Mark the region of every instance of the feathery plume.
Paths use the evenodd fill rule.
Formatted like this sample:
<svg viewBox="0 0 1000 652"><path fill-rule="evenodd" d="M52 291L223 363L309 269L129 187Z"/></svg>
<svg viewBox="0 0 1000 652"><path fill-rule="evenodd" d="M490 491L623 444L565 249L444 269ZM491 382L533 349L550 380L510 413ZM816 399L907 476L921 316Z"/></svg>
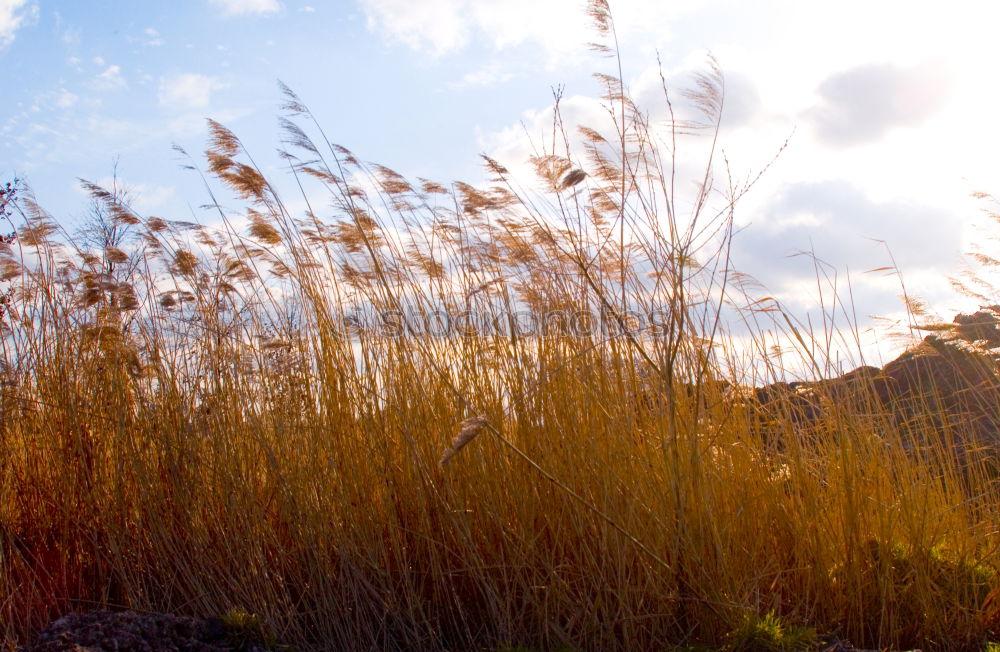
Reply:
<svg viewBox="0 0 1000 652"><path fill-rule="evenodd" d="M451 447L445 449L439 463L443 466L463 448L477 437L486 426L488 422L486 415L481 415L467 419L460 423L460 431L453 441Z"/></svg>
<svg viewBox="0 0 1000 652"><path fill-rule="evenodd" d="M581 183L587 175L582 169L576 169L566 174L560 185L560 189L566 189Z"/></svg>

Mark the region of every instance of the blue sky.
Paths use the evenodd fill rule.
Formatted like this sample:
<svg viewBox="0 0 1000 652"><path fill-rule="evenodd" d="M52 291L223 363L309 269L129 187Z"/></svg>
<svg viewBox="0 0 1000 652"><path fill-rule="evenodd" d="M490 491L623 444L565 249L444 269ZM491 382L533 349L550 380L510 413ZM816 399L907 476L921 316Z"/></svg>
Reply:
<svg viewBox="0 0 1000 652"><path fill-rule="evenodd" d="M608 68L582 45L593 38L579 0L185 0L170 2L36 0L0 0L0 59L5 79L0 121L0 175L27 179L42 206L68 224L85 212L87 202L74 179L107 180L114 169L134 191L140 212L188 220L208 200L197 177L181 169L174 142L196 155L204 148L206 116L232 127L266 168L277 169L279 78L301 95L336 142L410 176L477 181L482 151L512 166L530 153L524 131L538 135L549 127L552 85L565 84L567 118L584 123L601 119L591 72ZM787 254L812 246L823 259L856 272L889 264L878 239L888 241L912 291L924 295L945 314L971 306L951 293L946 278L959 270L961 252L982 237L971 225L983 221L972 191L1000 192L993 41L1000 10L988 2L958 0L945 11L940 3L845 0L839 3L715 0L612 0L622 46L627 84L656 117L656 52L660 53L671 84L683 87L712 51L727 77L727 107L721 142L737 174L758 170L792 133L791 144L740 209L735 262L767 284L770 293L808 308L814 284L810 263ZM855 288L860 314L889 314L898 308L896 280L860 275Z"/></svg>
<svg viewBox="0 0 1000 652"><path fill-rule="evenodd" d="M482 93L462 79L477 69L463 57L418 57L371 32L364 9L350 2L330 3L318 8L305 4L257 2L95 3L43 2L22 4L23 22L1 56L14 84L4 108L2 171L24 175L52 212L71 211L78 200L65 192L75 177L106 178L116 157L122 177L156 195L145 200L150 209L162 208L153 201L170 193L198 195L197 185L179 180L172 142L198 153L204 140L204 118L210 116L227 124L264 157L277 146L276 114L281 100L275 83L280 78L305 99L339 141L373 159L432 176L471 172L479 149L474 136L477 124L503 125L523 109L517 100L535 91L535 101L545 102L549 81L527 79L511 80L501 92Z"/></svg>

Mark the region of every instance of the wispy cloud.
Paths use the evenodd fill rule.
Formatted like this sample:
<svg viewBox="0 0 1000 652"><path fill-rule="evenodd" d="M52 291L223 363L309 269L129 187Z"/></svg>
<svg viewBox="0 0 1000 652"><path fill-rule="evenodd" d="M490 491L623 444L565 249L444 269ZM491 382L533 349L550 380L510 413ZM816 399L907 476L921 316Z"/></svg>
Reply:
<svg viewBox="0 0 1000 652"><path fill-rule="evenodd" d="M453 86L458 87L482 87L491 86L505 82L512 78L514 74L511 70L498 61L493 61L475 70L464 75L460 81Z"/></svg>
<svg viewBox="0 0 1000 652"><path fill-rule="evenodd" d="M541 109L530 109L523 112L520 120L496 131L478 131L477 139L481 149L505 166L519 182L532 183L535 178L534 169L528 159L540 153L538 149L552 146L551 139L547 137L552 132L555 116L555 106L551 104ZM582 124L600 130L606 126L608 114L598 99L584 95L572 95L561 99L559 106L560 116L565 125L571 148L582 152L582 138L576 127Z"/></svg>
<svg viewBox="0 0 1000 652"><path fill-rule="evenodd" d="M56 107L64 109L71 108L75 105L79 99L77 95L65 89L61 89L55 100Z"/></svg>
<svg viewBox="0 0 1000 652"><path fill-rule="evenodd" d="M8 45L14 40L16 31L28 21L38 17L38 8L36 4L27 0L0 0L0 48Z"/></svg>
<svg viewBox="0 0 1000 652"><path fill-rule="evenodd" d="M146 39L143 44L150 47L158 47L164 45L165 41L156 29L148 26L143 32Z"/></svg>
<svg viewBox="0 0 1000 652"><path fill-rule="evenodd" d="M699 77L710 73L710 59L705 52L696 51L685 57L679 65L665 69L655 62L651 63L637 75L634 80L627 82L632 97L641 110L649 112L654 121L667 121L669 117L663 86L665 77L668 90L673 97L671 106L676 120L681 123L704 122L704 117L696 102L683 91L697 90ZM729 131L750 125L761 116L762 108L760 93L754 80L747 75L738 71L724 70L722 74L724 98L721 123L722 128Z"/></svg>
<svg viewBox="0 0 1000 652"><path fill-rule="evenodd" d="M491 0L358 0L366 15L368 29L379 32L390 40L435 57L457 52L474 43L482 43L498 51L529 43L542 48L548 58L542 62L548 65L569 61L580 52L584 43L593 40L594 32L580 0L507 0L500 2ZM700 4L704 0L689 0L684 3L665 3L660 0L633 0L615 6L616 28L621 39L655 28L658 39L666 38L671 18Z"/></svg>
<svg viewBox="0 0 1000 652"><path fill-rule="evenodd" d="M571 43L574 49L587 39L590 29L586 18L575 0L548 0L544 3L527 0L510 0L504 3L483 2L478 0L427 0L418 4L407 0L360 0L366 15L369 29L380 32L389 39L432 56L438 56L459 51L474 42L483 42L498 50L530 41L541 44L549 51L559 50Z"/></svg>
<svg viewBox="0 0 1000 652"><path fill-rule="evenodd" d="M225 15L230 16L254 14L268 14L277 12L281 9L281 5L278 0L210 0L211 4L221 10Z"/></svg>
<svg viewBox="0 0 1000 652"><path fill-rule="evenodd" d="M105 175L94 180L95 184L106 189L117 187L125 190L131 206L140 213L144 214L163 209L177 194L177 190L173 186L144 182L134 182L126 178ZM90 191L77 182L73 182L70 186L71 192L83 198L90 197Z"/></svg>
<svg viewBox="0 0 1000 652"><path fill-rule="evenodd" d="M162 78L160 82L158 97L160 104L176 108L202 108L208 106L211 101L211 95L215 90L222 89L225 85L214 77L196 73L183 73L166 78Z"/></svg>
<svg viewBox="0 0 1000 652"><path fill-rule="evenodd" d="M844 146L861 144L879 140L892 128L900 126L917 126L943 105L949 90L949 77L940 65L933 64L909 68L886 64L869 64L831 75L818 87L819 102L805 113L805 117L812 125L818 138L827 145Z"/></svg>
<svg viewBox="0 0 1000 652"><path fill-rule="evenodd" d="M751 274L775 291L786 291L802 278L803 266L809 267L809 260L789 258L798 252L807 251L839 267L860 271L888 264L882 239L890 244L894 259L905 273L920 271L934 272L944 278L961 250L961 224L945 209L911 202L895 201L884 202L873 199L858 185L844 178L782 185L766 203L752 221L734 240L733 260L740 270ZM863 309L872 309L876 306L858 304Z"/></svg>
<svg viewBox="0 0 1000 652"><path fill-rule="evenodd" d="M387 38L401 43L413 49L439 56L463 48L470 41L468 16L463 15L461 1L441 0L429 0L421 6L402 0L362 0L362 5L367 15L368 29L381 32Z"/></svg>
<svg viewBox="0 0 1000 652"><path fill-rule="evenodd" d="M56 30L59 35L63 43L71 48L75 48L79 46L81 41L81 33L80 29L66 24L62 14L57 10L52 12L54 17Z"/></svg>
<svg viewBox="0 0 1000 652"><path fill-rule="evenodd" d="M96 76L95 81L95 87L101 90L112 90L127 87L127 83L122 75L120 66L112 64L106 67L103 71Z"/></svg>

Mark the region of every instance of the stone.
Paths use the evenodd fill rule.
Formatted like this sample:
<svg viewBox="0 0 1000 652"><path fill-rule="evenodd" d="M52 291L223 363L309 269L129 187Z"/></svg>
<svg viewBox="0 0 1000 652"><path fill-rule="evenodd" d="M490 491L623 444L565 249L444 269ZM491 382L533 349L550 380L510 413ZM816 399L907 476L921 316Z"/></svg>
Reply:
<svg viewBox="0 0 1000 652"><path fill-rule="evenodd" d="M17 652L166 652L170 651L193 652L266 652L267 648L262 643L242 641L235 643L222 618L213 618L204 620L158 613L142 614L131 611L92 611L67 615L48 625L33 643L17 648Z"/></svg>
<svg viewBox="0 0 1000 652"><path fill-rule="evenodd" d="M1000 451L1000 327L1000 306L988 306L970 315L957 315L953 324L940 334L929 335L883 367L863 366L838 377L814 382L776 383L754 389L744 407L751 409L751 422L767 440L779 442L790 424L802 432L812 431L846 414L853 418L872 418L878 428L887 426L896 428L909 446L917 447L935 443L926 439L926 435L936 434L962 446L961 455L970 449ZM785 426L785 432L775 432L775 426Z"/></svg>

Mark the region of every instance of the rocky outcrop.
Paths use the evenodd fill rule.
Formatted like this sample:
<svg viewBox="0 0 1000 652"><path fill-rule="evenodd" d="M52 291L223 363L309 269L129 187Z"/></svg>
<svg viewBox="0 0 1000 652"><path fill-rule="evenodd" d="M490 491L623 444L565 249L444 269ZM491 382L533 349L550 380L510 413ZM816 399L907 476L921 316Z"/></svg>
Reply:
<svg viewBox="0 0 1000 652"><path fill-rule="evenodd" d="M258 633L235 630L223 617L203 620L165 614L140 614L130 611L115 612L107 611L94 611L80 614L71 614L53 622L42 631L34 643L17 648L17 652L104 652L108 651L151 652L181 651L186 652L266 652L270 649Z"/></svg>
<svg viewBox="0 0 1000 652"><path fill-rule="evenodd" d="M1000 451L1000 306L988 306L973 314L956 316L952 324L945 326L883 367L863 366L839 377L815 382L776 383L755 389L744 405L750 409L754 425L767 439L780 439L778 428L811 429L844 418L878 419L878 425L895 428L912 445L927 443L911 436L937 433L970 448L976 446Z"/></svg>

